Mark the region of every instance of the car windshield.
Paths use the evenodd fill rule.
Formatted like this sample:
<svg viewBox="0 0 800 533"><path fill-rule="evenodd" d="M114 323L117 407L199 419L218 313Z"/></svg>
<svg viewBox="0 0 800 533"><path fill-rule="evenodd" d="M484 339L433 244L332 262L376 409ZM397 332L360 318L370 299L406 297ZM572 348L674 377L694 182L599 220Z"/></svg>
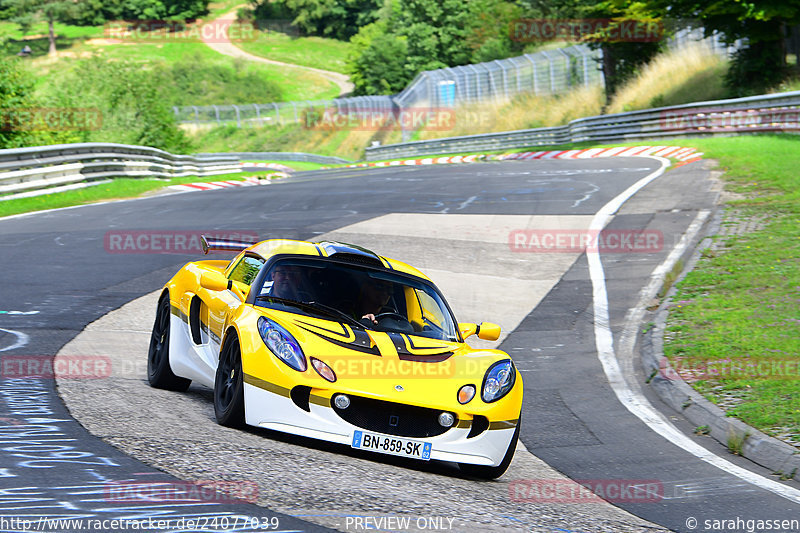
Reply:
<svg viewBox="0 0 800 533"><path fill-rule="evenodd" d="M458 341L458 335L453 318L442 296L434 286L426 281L387 270L381 271L358 265L317 259L286 258L276 261L267 273L256 300L257 305L336 320L369 329L402 333L449 341ZM305 305L293 305L294 301Z"/></svg>

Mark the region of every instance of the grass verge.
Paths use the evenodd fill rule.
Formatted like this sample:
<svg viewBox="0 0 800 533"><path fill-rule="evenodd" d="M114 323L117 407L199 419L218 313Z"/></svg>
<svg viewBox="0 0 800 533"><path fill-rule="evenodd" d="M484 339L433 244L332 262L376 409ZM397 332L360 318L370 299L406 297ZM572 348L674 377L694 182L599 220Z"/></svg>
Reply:
<svg viewBox="0 0 800 533"><path fill-rule="evenodd" d="M187 177L167 179L129 178L117 178L108 183L69 191L26 198L21 198L0 202L0 217L23 213L92 203L100 201L138 197L145 193L173 185L185 183L218 181L222 180L241 179L248 176L263 175L265 172L243 172L202 178L194 177Z"/></svg>
<svg viewBox="0 0 800 533"><path fill-rule="evenodd" d="M342 73L347 73L346 59L350 49L350 43L334 39L319 37L293 37L281 32L271 31L258 31L258 39L234 43L240 48L254 55L273 60Z"/></svg>
<svg viewBox="0 0 800 533"><path fill-rule="evenodd" d="M678 144L695 147L721 163L727 190L733 198L728 203L727 216L713 247L705 251L694 269L679 283L669 316L664 352L679 372L704 396L724 408L727 413L764 432L800 446L800 367L797 362L800 351L800 179L795 171L800 165L800 139L789 136L772 135L694 140L681 140Z"/></svg>

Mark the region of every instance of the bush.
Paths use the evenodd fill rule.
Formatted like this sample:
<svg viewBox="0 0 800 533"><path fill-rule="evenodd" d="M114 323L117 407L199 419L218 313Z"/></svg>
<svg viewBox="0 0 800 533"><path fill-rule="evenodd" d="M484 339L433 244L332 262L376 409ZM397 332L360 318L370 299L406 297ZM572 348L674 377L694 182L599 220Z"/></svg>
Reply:
<svg viewBox="0 0 800 533"><path fill-rule="evenodd" d="M99 129L75 132L81 142L114 142L150 146L174 152L183 153L190 149L188 139L177 126L174 115L165 96L165 86L157 72L143 68L140 64L127 61L105 62L97 57L77 63L75 68L59 80L50 97L51 105L67 108L97 108L103 117Z"/></svg>

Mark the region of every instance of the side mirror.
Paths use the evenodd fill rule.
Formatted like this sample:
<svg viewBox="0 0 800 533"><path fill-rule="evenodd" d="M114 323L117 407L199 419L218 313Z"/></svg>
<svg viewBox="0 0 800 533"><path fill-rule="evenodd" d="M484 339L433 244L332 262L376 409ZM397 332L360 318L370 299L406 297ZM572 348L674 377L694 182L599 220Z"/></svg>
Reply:
<svg viewBox="0 0 800 533"><path fill-rule="evenodd" d="M487 322L482 322L478 327L477 335L481 339L489 341L495 341L499 338L501 331L500 326L496 324Z"/></svg>
<svg viewBox="0 0 800 533"><path fill-rule="evenodd" d="M458 323L458 327L463 339L467 340L466 339L476 333L478 328L477 324L471 323Z"/></svg>
<svg viewBox="0 0 800 533"><path fill-rule="evenodd" d="M482 322L480 325L472 323L459 323L458 326L462 336L465 339L476 333L480 339L491 341L498 340L501 330L500 326L496 324L487 322Z"/></svg>
<svg viewBox="0 0 800 533"><path fill-rule="evenodd" d="M246 296L249 291L250 287L243 283L236 281L228 280L222 273L215 271L206 271L201 274L200 280L200 284L203 288L214 291L223 291L229 289L235 293L243 303L246 299Z"/></svg>
<svg viewBox="0 0 800 533"><path fill-rule="evenodd" d="M229 280L221 273L216 271L206 271L201 273L200 284L203 288L214 291L222 291L228 289Z"/></svg>

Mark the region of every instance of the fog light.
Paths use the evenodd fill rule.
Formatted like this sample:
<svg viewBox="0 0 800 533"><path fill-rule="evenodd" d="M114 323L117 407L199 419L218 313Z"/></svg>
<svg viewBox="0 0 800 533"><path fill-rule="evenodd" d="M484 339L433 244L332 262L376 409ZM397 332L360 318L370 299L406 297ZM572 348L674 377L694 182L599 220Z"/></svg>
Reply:
<svg viewBox="0 0 800 533"><path fill-rule="evenodd" d="M443 412L439 415L438 420L439 424L443 427L449 428L454 424L455 420L454 415L448 412Z"/></svg>
<svg viewBox="0 0 800 533"><path fill-rule="evenodd" d="M337 408L342 410L347 409L350 405L350 401L349 397L343 394L335 396L334 402Z"/></svg>

